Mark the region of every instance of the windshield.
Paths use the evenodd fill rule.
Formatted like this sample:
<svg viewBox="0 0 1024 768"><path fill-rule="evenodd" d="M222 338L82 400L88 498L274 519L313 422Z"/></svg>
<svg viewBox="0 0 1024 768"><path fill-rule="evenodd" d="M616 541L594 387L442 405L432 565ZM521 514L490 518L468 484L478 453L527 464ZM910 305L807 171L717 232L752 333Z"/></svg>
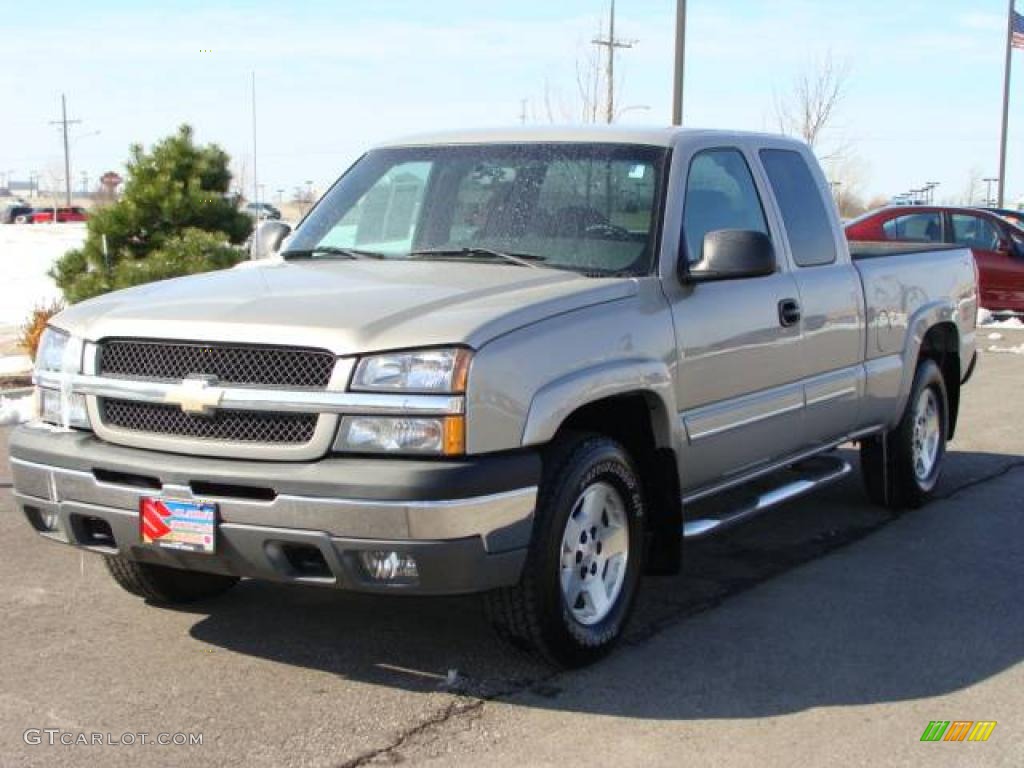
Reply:
<svg viewBox="0 0 1024 768"><path fill-rule="evenodd" d="M336 259L343 250L391 258L457 258L509 264L508 255L538 266L561 268L588 274L648 274L652 266L666 149L646 146L589 144L526 144L522 145L477 145L383 149L368 153L328 192L291 238L287 254Z"/></svg>

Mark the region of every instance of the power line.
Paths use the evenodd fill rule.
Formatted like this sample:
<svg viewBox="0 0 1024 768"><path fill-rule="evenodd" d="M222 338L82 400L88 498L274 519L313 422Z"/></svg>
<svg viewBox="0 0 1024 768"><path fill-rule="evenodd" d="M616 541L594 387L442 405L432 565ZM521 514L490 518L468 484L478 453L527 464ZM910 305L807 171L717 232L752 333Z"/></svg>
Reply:
<svg viewBox="0 0 1024 768"><path fill-rule="evenodd" d="M615 55L617 49L628 49L633 47L636 41L624 40L615 37L615 0L612 0L610 10L610 19L609 34L607 38L599 37L592 40L593 45L607 49L607 87L606 122L610 124L614 122L615 116L615 97L614 93L615 87L614 73Z"/></svg>
<svg viewBox="0 0 1024 768"><path fill-rule="evenodd" d="M62 118L58 121L50 121L50 125L62 125L64 150L65 170L66 205L70 207L72 198L72 184L70 170L70 164L68 134L68 125L79 124L83 121L76 119L69 120L67 117L66 98L63 92L61 97L62 111Z"/></svg>

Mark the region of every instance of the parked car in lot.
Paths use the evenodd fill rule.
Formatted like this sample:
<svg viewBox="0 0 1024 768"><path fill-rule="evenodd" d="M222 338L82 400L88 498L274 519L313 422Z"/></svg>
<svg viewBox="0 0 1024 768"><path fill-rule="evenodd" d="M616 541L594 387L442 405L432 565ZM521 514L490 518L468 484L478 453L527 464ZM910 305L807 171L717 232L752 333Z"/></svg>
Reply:
<svg viewBox="0 0 1024 768"><path fill-rule="evenodd" d="M14 430L10 450L16 503L41 536L101 554L121 587L155 602L178 603L218 595L244 577L392 595L482 593L498 632L564 665L586 664L606 652L622 633L645 571L677 571L685 540L708 536L850 473L836 447L858 440L866 490L875 503L894 509L920 505L935 488L958 418L961 386L974 368L977 289L973 258L966 248L912 244L848 246L815 156L806 145L787 138L719 131L550 129L440 135L387 144L369 152L319 201L275 256L288 225L264 221L253 243L254 265L124 290L72 306L53 318L37 355L38 420Z"/></svg>
<svg viewBox="0 0 1024 768"><path fill-rule="evenodd" d="M5 224L22 223L31 223L32 216L34 212L33 207L22 205L9 206L0 211L0 222Z"/></svg>
<svg viewBox="0 0 1024 768"><path fill-rule="evenodd" d="M260 221L265 220L279 220L283 217L281 211L271 204L265 203L249 203L242 208L245 213Z"/></svg>
<svg viewBox="0 0 1024 768"><path fill-rule="evenodd" d="M84 208L78 207L59 207L57 208L37 208L33 210L32 219L32 223L52 223L54 220L54 213L56 209L56 220L58 223L73 222L83 222L88 220L88 213Z"/></svg>
<svg viewBox="0 0 1024 768"><path fill-rule="evenodd" d="M1019 228L1024 227L1024 211L1012 209L988 208L983 209L1000 217Z"/></svg>
<svg viewBox="0 0 1024 768"><path fill-rule="evenodd" d="M886 208L871 212L846 225L846 236L853 241L947 243L971 248L979 270L981 304L988 309L1024 312L1024 231L996 213L988 210L967 208L914 206Z"/></svg>

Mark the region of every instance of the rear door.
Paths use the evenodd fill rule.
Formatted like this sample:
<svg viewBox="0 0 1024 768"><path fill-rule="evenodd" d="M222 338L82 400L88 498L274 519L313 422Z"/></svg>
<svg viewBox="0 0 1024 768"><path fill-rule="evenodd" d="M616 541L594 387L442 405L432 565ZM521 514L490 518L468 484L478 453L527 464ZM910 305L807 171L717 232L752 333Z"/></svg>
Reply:
<svg viewBox="0 0 1024 768"><path fill-rule="evenodd" d="M972 250L979 269L981 301L983 307L994 310L1009 310L1024 311L1024 263L1017 251L1018 245L1008 233L1004 237L1001 226L985 216L967 212L954 212L949 214L951 241Z"/></svg>
<svg viewBox="0 0 1024 768"><path fill-rule="evenodd" d="M799 297L803 338L800 367L805 396L805 442L810 446L846 435L856 422L863 385L863 362L866 327L863 290L846 248L836 235L841 232L834 206L826 202L826 183L817 166L790 145L762 148L759 154L784 226Z"/></svg>
<svg viewBox="0 0 1024 768"><path fill-rule="evenodd" d="M741 145L707 146L687 142L687 153L677 153L673 168L672 190L684 190L683 199L670 206L665 228L674 230L671 242L681 242L662 263L662 282L670 302L677 339L679 366L675 389L685 439L678 456L685 491L714 484L726 478L768 463L797 450L803 441L803 393L800 378L800 325L780 322L780 303L797 300L797 287L780 243L785 238L763 201L767 195L761 180L750 170L757 160ZM780 266L773 275L752 278L685 284L677 278L677 255L693 263L700 260L704 234L721 229L755 230L768 233L776 244Z"/></svg>

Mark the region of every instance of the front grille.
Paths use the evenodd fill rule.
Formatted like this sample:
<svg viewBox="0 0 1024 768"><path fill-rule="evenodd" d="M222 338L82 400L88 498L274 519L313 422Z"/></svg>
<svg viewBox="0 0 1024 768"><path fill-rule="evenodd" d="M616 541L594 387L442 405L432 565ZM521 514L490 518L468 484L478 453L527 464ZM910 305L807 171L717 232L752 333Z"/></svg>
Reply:
<svg viewBox="0 0 1024 768"><path fill-rule="evenodd" d="M119 399L102 399L101 405L106 426L132 431L209 440L249 443L286 444L305 444L312 439L317 423L317 414L268 413L233 410L222 410L210 417L187 414L174 405L153 404Z"/></svg>
<svg viewBox="0 0 1024 768"><path fill-rule="evenodd" d="M196 343L192 342L133 340L109 340L99 345L98 372L102 375L140 379L179 381L190 376L204 375L213 376L222 384L258 385L271 387L326 388L331 376L335 360L332 354L324 350Z"/></svg>

